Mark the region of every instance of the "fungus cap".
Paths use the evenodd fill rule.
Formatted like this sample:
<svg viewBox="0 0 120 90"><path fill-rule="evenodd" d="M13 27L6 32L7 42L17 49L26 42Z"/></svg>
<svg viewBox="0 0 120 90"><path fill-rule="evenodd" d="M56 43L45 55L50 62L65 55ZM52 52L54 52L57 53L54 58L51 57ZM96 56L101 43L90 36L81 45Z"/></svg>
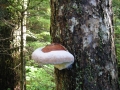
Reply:
<svg viewBox="0 0 120 90"><path fill-rule="evenodd" d="M39 48L35 50L32 54L32 59L36 62L41 65L48 64L52 64L57 68L60 70L61 70L68 67L69 66L74 62L74 56L70 53L68 52L66 48L59 44L49 44L51 45L47 45L47 46L43 48Z"/></svg>
<svg viewBox="0 0 120 90"><path fill-rule="evenodd" d="M60 44L55 43L51 43L53 44L50 44L44 47L42 50L44 52L56 51L61 50L67 50L65 47Z"/></svg>

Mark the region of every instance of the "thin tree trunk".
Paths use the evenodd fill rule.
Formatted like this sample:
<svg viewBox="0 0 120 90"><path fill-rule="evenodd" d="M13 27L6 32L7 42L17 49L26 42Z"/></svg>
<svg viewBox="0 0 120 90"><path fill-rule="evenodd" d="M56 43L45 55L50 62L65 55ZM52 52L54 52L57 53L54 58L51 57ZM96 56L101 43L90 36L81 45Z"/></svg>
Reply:
<svg viewBox="0 0 120 90"><path fill-rule="evenodd" d="M27 4L28 0L23 0L23 9L21 9L25 12L21 13L21 55L20 53L21 61L21 90L26 90L26 85L25 80L26 82L25 77L25 56L24 51L25 53L26 39L26 23L27 13L26 9L27 11Z"/></svg>
<svg viewBox="0 0 120 90"><path fill-rule="evenodd" d="M51 0L51 30L52 42L58 43L62 43L74 56L75 57L75 61L71 68L69 68L62 70L55 69L56 81L56 90L119 90L118 87L118 75L116 58L114 42L114 31L112 25L113 25L112 18L113 20L112 14L113 16L111 5L111 0Z"/></svg>

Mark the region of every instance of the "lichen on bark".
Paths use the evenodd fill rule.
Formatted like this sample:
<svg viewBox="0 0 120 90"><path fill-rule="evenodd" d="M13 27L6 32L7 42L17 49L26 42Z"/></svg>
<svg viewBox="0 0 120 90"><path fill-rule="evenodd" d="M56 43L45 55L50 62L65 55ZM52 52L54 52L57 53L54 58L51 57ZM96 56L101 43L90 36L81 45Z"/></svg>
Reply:
<svg viewBox="0 0 120 90"><path fill-rule="evenodd" d="M118 88L118 84L117 77L118 79L117 72L117 65L115 53L114 40L114 33L112 25L113 25L112 20L113 19L112 15L111 4L111 0L57 0L53 2L51 1L51 8L52 12L51 19L51 30L52 42L57 42L62 44L74 55L75 59L75 61L71 68L65 69L60 71L56 69L55 68L56 80L56 90L119 90Z"/></svg>

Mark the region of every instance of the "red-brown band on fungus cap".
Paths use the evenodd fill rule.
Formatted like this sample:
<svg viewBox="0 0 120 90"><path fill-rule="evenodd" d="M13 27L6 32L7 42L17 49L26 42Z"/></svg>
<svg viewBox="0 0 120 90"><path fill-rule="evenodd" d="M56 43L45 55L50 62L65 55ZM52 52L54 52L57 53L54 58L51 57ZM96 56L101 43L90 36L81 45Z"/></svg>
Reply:
<svg viewBox="0 0 120 90"><path fill-rule="evenodd" d="M52 43L52 44L45 46L42 50L43 52L47 52L60 50L66 50L64 51L68 50L63 46L60 44L56 43Z"/></svg>
<svg viewBox="0 0 120 90"><path fill-rule="evenodd" d="M43 48L39 48L35 50L32 54L32 59L36 62L41 65L42 63L42 65L47 64L52 64L53 65L60 70L64 69L70 66L74 61L74 56L70 53L67 51L65 47L59 44L49 44L51 45L47 45L47 46Z"/></svg>

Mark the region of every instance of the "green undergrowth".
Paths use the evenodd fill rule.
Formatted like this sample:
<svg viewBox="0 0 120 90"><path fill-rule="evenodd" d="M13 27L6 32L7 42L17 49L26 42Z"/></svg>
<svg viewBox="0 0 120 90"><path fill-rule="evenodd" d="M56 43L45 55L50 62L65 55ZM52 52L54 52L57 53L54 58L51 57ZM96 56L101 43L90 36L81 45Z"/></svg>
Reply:
<svg viewBox="0 0 120 90"><path fill-rule="evenodd" d="M54 74L54 66L52 65L45 65L41 66L34 62L35 61L31 59L31 55L34 50L40 47L42 47L50 43L51 42L44 42L34 41L36 42L32 41L34 42L27 42L27 47L26 45L27 50L26 57L26 90L55 90Z"/></svg>
<svg viewBox="0 0 120 90"><path fill-rule="evenodd" d="M27 80L26 84L27 83L26 87L28 87L25 89L30 90L54 90L55 86L54 80L53 67L53 66L46 65L41 67L30 66L26 66L26 82Z"/></svg>

